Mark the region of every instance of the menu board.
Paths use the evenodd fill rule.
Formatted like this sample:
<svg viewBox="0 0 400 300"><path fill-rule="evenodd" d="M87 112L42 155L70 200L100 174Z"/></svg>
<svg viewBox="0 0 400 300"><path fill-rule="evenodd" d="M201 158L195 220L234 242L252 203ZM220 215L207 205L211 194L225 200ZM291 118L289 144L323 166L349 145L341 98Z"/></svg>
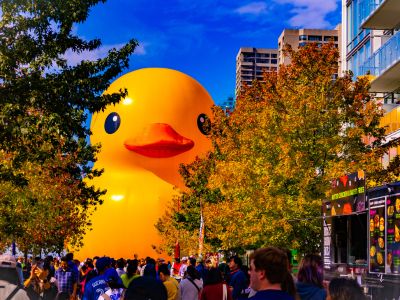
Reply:
<svg viewBox="0 0 400 300"><path fill-rule="evenodd" d="M386 205L387 225L387 252L386 269L386 273L393 274L400 274L400 218L400 195L396 196L393 196L387 199Z"/></svg>
<svg viewBox="0 0 400 300"><path fill-rule="evenodd" d="M370 273L385 273L386 251L386 233L385 226L386 228L385 219L386 212L385 207L386 197L381 197L383 198L370 199L369 208L370 206L369 215L369 262L370 260L369 268Z"/></svg>
<svg viewBox="0 0 400 300"><path fill-rule="evenodd" d="M325 201L323 205L323 210L324 216L337 216L351 214L355 212L360 212L366 210L365 199L365 176L364 171L360 170L360 171L340 177L331 181L331 198L329 201Z"/></svg>

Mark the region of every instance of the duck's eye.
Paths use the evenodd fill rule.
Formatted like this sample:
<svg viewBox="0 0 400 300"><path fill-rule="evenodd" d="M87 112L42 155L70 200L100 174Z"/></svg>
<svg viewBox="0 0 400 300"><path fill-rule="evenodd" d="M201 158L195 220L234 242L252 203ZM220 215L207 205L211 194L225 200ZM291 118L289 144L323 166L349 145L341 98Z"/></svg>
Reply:
<svg viewBox="0 0 400 300"><path fill-rule="evenodd" d="M115 133L118 129L120 125L121 121L119 114L115 112L111 112L107 117L105 121L104 127L106 132L109 134L111 134Z"/></svg>
<svg viewBox="0 0 400 300"><path fill-rule="evenodd" d="M202 134L206 135L210 134L211 130L211 122L209 118L206 114L200 114L197 119L197 124L199 129Z"/></svg>

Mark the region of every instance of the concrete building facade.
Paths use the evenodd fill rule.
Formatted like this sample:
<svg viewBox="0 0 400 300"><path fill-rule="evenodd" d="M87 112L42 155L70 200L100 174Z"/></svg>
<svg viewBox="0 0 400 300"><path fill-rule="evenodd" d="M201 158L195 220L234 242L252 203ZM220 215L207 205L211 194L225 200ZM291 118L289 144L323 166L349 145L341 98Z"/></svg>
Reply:
<svg viewBox="0 0 400 300"><path fill-rule="evenodd" d="M241 47L236 57L236 81L235 96L237 97L239 93L242 89L244 85L251 86L252 81L256 79L260 80L263 76L263 71L272 72L276 72L278 67L278 49L255 48L247 47Z"/></svg>
<svg viewBox="0 0 400 300"><path fill-rule="evenodd" d="M284 64L285 65L290 64L290 58L284 55L283 48L284 50L285 45L290 45L294 50L298 50L298 48L304 46L309 43L316 43L320 44L327 43L333 41L340 51L341 47L341 40L340 25L333 30L311 29L284 29L278 39L278 65Z"/></svg>

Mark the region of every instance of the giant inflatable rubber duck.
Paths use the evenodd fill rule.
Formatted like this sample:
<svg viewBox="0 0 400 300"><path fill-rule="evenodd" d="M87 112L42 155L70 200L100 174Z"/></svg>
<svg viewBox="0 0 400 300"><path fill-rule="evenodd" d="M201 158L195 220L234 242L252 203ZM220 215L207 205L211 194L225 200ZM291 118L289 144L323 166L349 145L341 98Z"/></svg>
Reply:
<svg viewBox="0 0 400 300"><path fill-rule="evenodd" d="M92 135L91 144L101 143L102 147L94 168L105 168L102 177L95 178L92 182L96 187L107 190L104 200L91 217L92 230L87 232L83 241L84 245L75 255L81 259L98 255L105 255L117 258L121 257L130 258L134 255L158 257L154 246L159 246L160 238L155 227L158 218L162 216L167 208L167 204L177 191L174 187L182 188L182 181L178 172L180 163L189 163L212 147L207 135L209 130L209 118L213 102L206 90L194 79L180 72L168 69L150 68L135 71L122 76L112 83L106 93L113 93L126 88L129 95L118 104L109 106L102 112L93 115L91 126Z"/></svg>

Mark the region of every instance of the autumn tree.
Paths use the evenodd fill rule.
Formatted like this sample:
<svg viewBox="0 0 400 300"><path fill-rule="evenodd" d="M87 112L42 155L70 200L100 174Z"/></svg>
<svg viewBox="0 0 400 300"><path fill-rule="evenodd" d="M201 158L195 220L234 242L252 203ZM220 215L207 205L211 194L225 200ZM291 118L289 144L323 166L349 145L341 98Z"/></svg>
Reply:
<svg viewBox="0 0 400 300"><path fill-rule="evenodd" d="M72 1L24 0L20 1L2 0L0 4L2 15L0 23L0 150L2 154L0 162L0 184L6 187L10 193L2 193L0 200L0 209L6 209L10 202L17 206L28 198L32 200L24 212L25 222L36 222L36 210L44 209L46 200L54 205L56 200L64 209L62 214L71 220L78 208L80 214L99 202L99 197L102 193L82 181L83 177L98 176L102 171L91 169L90 162L94 161L98 147L89 145L86 139L91 132L84 125L89 114L103 109L106 105L117 102L127 94L125 90L109 95L102 94L117 75L128 66L129 58L138 43L133 39L118 50L110 50L106 57L92 61L83 60L75 65L70 65L66 58L68 53L77 53L88 52L98 49L102 42L98 39L86 41L75 34L73 28L77 24L85 21L91 9L100 0ZM17 239L20 229L26 230L19 221L9 222L10 214L0 214L0 224L8 224L1 233L3 239ZM57 210L50 210L54 214L46 219L46 228L55 233L58 227ZM54 181L53 185L48 182L35 191L36 179L45 174ZM69 188L71 194L80 195L75 198L71 195L65 198L59 188L64 189L65 178L74 182ZM71 222L71 232L80 232L82 225ZM60 159L68 158L69 164L60 164ZM38 236L32 235L34 245Z"/></svg>
<svg viewBox="0 0 400 300"><path fill-rule="evenodd" d="M215 109L212 138L214 146L213 153L214 166L207 181L207 189L213 190L218 189L222 196L217 200L202 200L208 240L220 241L220 247L224 249L247 249L270 245L294 248L307 252L319 250L321 239L321 200L329 196L330 179L362 169L368 174L378 174L383 170L378 160L388 148L382 144L386 130L378 125L383 112L379 105L368 93L369 83L366 78L360 78L353 82L351 72L337 78L339 51L331 44L321 45L311 44L294 51L288 47L285 54L291 57L291 64L287 66L282 65L277 73L265 73L262 81L255 81L238 97L236 109L228 116L221 110ZM195 196L196 187L190 187L190 194ZM372 143L363 143L368 138Z"/></svg>

